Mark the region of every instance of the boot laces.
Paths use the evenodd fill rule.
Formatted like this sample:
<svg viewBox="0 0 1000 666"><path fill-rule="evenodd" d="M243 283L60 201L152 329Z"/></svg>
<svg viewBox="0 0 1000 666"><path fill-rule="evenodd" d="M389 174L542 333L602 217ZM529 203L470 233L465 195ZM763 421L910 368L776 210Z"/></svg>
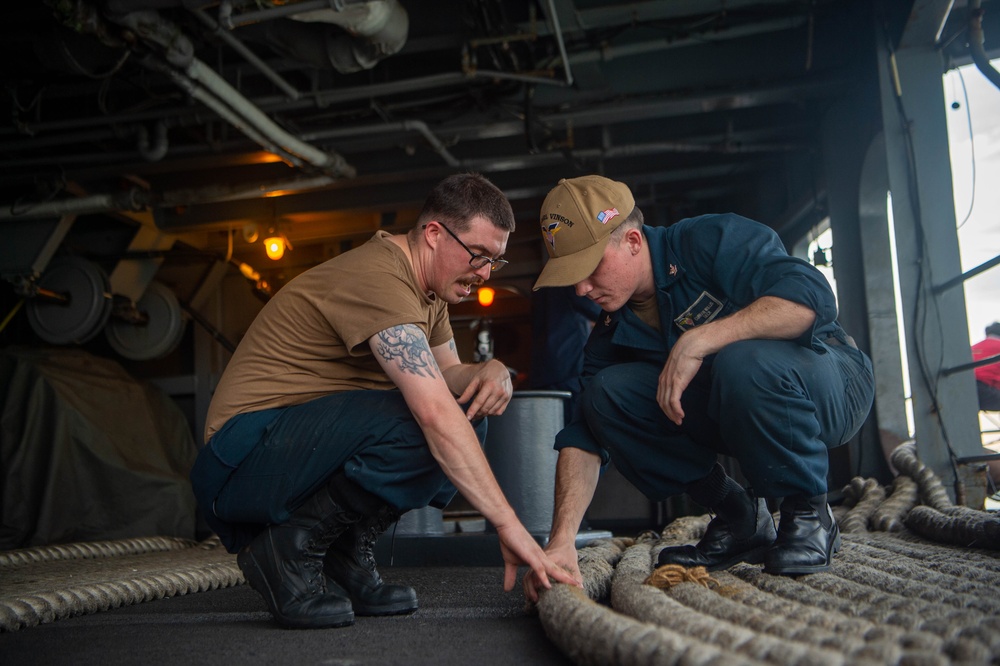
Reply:
<svg viewBox="0 0 1000 666"><path fill-rule="evenodd" d="M381 580L378 572L374 555L374 546L379 537L385 532L389 525L399 518L391 508L383 508L378 511L374 518L366 523L357 542L357 552L359 561L370 573L376 580Z"/></svg>
<svg viewBox="0 0 1000 666"><path fill-rule="evenodd" d="M311 588L318 588L321 592L325 593L327 589L325 578L323 574L323 558L325 553L325 549L329 544L323 544L324 539L312 537L306 544L303 552L302 567L304 575L303 579Z"/></svg>
<svg viewBox="0 0 1000 666"><path fill-rule="evenodd" d="M303 568L308 575L307 582L325 592L327 591L326 578L324 574L324 561L327 550L336 538L353 524L359 520L359 514L339 506L323 520L325 529L311 531L310 537L305 546L303 554L304 555Z"/></svg>

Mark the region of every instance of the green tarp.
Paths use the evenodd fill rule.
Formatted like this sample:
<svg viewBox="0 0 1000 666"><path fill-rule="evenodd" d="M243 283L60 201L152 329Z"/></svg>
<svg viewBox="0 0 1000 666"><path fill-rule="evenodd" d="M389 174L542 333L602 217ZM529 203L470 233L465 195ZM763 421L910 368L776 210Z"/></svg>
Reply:
<svg viewBox="0 0 1000 666"><path fill-rule="evenodd" d="M187 420L174 402L154 386L136 381L117 363L78 350L9 348L0 353L0 550L59 543L150 536L195 537L195 502L187 476L197 451Z"/></svg>

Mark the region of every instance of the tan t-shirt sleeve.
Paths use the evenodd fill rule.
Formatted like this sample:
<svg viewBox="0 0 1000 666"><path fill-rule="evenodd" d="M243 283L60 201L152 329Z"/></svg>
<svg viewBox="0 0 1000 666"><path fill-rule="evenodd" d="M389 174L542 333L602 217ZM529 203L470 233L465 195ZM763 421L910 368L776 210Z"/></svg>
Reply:
<svg viewBox="0 0 1000 666"><path fill-rule="evenodd" d="M405 254L380 232L366 244L303 273L280 290L253 322L221 378L210 407L205 436L209 437L235 414L302 403L339 391L395 388L372 354L367 341L378 332L400 324L416 324L426 333L430 346L442 345L453 337L446 304L421 292Z"/></svg>

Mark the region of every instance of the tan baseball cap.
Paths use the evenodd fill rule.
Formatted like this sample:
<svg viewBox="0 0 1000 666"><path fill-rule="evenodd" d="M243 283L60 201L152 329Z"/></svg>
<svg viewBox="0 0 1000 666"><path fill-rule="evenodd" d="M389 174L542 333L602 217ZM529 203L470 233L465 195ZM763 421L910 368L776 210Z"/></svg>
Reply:
<svg viewBox="0 0 1000 666"><path fill-rule="evenodd" d="M549 258L533 288L574 285L590 276L600 263L611 232L621 224L635 208L634 199L630 189L624 184L598 175L591 175L569 179L562 179L549 193L542 204L540 216L541 230Z"/></svg>

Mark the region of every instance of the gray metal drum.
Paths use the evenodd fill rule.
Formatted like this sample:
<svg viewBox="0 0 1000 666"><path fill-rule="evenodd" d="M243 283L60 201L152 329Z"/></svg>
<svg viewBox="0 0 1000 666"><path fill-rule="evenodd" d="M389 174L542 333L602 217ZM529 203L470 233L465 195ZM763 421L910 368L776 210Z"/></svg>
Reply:
<svg viewBox="0 0 1000 666"><path fill-rule="evenodd" d="M489 416L487 440L484 449L493 472L505 495L525 527L534 536L548 537L552 522L557 452L553 450L554 437L564 427L564 406L571 393L564 391L516 391L502 416ZM487 530L494 531L492 525L487 525Z"/></svg>
<svg viewBox="0 0 1000 666"><path fill-rule="evenodd" d="M442 510L431 506L405 512L398 522L394 531L390 528L389 532L399 536L439 536L444 534L445 530Z"/></svg>

